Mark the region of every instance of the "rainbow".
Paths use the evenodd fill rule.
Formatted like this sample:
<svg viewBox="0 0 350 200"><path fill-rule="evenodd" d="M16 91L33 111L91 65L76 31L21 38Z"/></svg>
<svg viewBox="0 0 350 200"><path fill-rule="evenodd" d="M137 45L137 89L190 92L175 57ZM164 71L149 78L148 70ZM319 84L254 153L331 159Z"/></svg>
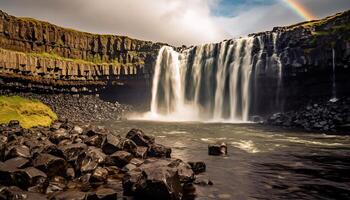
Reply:
<svg viewBox="0 0 350 200"><path fill-rule="evenodd" d="M306 8L302 4L295 0L284 0L296 13L306 20L309 21L316 19L316 17Z"/></svg>

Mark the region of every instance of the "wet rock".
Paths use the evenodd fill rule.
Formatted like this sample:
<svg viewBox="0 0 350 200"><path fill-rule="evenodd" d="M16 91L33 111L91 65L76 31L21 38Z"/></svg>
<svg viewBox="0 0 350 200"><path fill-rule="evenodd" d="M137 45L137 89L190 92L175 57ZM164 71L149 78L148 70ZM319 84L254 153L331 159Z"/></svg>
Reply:
<svg viewBox="0 0 350 200"><path fill-rule="evenodd" d="M64 176L66 171L66 161L61 158L48 154L39 154L33 161L33 166L41 170L47 174L50 177L58 175L60 175Z"/></svg>
<svg viewBox="0 0 350 200"><path fill-rule="evenodd" d="M188 163L191 167L195 174L198 174L202 173L206 171L206 164L203 162L188 162Z"/></svg>
<svg viewBox="0 0 350 200"><path fill-rule="evenodd" d="M134 156L130 153L125 151L118 151L113 154L109 156L108 157L106 161L107 164L110 165L114 165L120 167L118 168L123 168L124 166L128 164L133 157Z"/></svg>
<svg viewBox="0 0 350 200"><path fill-rule="evenodd" d="M76 191L72 190L74 191L66 191L60 192L56 194L52 197L52 200L85 200L86 198L86 193L80 191Z"/></svg>
<svg viewBox="0 0 350 200"><path fill-rule="evenodd" d="M14 185L15 185L23 189L27 189L28 187L33 186L40 184L43 185L42 188L44 187L43 183L45 183L47 178L46 174L43 172L33 167L28 167L30 168L23 169L15 172L14 175Z"/></svg>
<svg viewBox="0 0 350 200"><path fill-rule="evenodd" d="M142 130L138 129L132 129L127 133L126 138L127 138L131 140L138 146L143 146L148 147L152 144L154 144L155 138L144 134Z"/></svg>
<svg viewBox="0 0 350 200"><path fill-rule="evenodd" d="M52 178L49 182L49 184L47 188L46 189L46 194L53 194L51 193L62 191L66 189L66 181L63 177L59 176L56 176Z"/></svg>
<svg viewBox="0 0 350 200"><path fill-rule="evenodd" d="M121 138L119 143L118 146L119 150L126 151L134 155L135 155L135 154L137 150L137 145L131 140L125 138Z"/></svg>
<svg viewBox="0 0 350 200"><path fill-rule="evenodd" d="M91 147L91 145L86 151L80 154L77 160L76 165L76 170L81 172L83 173L92 171L97 168L97 166L105 162L106 156L101 150L95 147Z"/></svg>
<svg viewBox="0 0 350 200"><path fill-rule="evenodd" d="M87 200L116 200L118 195L116 191L110 188L100 187L95 191L95 192L87 197Z"/></svg>
<svg viewBox="0 0 350 200"><path fill-rule="evenodd" d="M0 189L0 199L13 200L26 200L24 199L32 200L30 199L37 200L45 200L47 199L44 195L37 193L30 192L24 191L17 187L13 186L9 187L7 187Z"/></svg>
<svg viewBox="0 0 350 200"><path fill-rule="evenodd" d="M171 200L176 199L180 199L182 194L181 191L182 190L179 177L176 169L168 166L164 165L164 161L156 162L151 162L143 165L142 168L138 168L127 173L123 179L123 187L125 194L131 194L137 198L142 199L169 199Z"/></svg>
<svg viewBox="0 0 350 200"><path fill-rule="evenodd" d="M5 152L5 159L9 159L13 158L18 157L30 158L31 157L30 153L30 149L27 146L23 145L13 145L15 146L10 146Z"/></svg>
<svg viewBox="0 0 350 200"><path fill-rule="evenodd" d="M98 134L96 135L94 135L85 139L84 143L90 146L94 146L99 148L103 148L102 147L105 141L107 136L106 135Z"/></svg>
<svg viewBox="0 0 350 200"><path fill-rule="evenodd" d="M148 156L152 157L165 158L170 158L171 156L171 149L162 145L158 144L152 144L149 149L148 152Z"/></svg>
<svg viewBox="0 0 350 200"><path fill-rule="evenodd" d="M4 164L10 166L11 168L15 168L20 169L28 167L30 164L30 160L26 158L20 157L15 157L17 158L13 158L5 161Z"/></svg>
<svg viewBox="0 0 350 200"><path fill-rule="evenodd" d="M49 137L50 141L56 144L60 143L62 140L66 140L70 139L70 135L66 129L61 128L51 133Z"/></svg>
<svg viewBox="0 0 350 200"><path fill-rule="evenodd" d="M106 139L102 149L103 149L103 152L108 155L112 154L117 151L119 150L119 149L118 145L120 141L120 137L116 136L112 134L108 134L106 137Z"/></svg>
<svg viewBox="0 0 350 200"><path fill-rule="evenodd" d="M107 169L100 167L99 167L95 169L90 178L90 182L96 182L94 183L98 182L102 184L104 182L105 182L108 176L108 172Z"/></svg>
<svg viewBox="0 0 350 200"><path fill-rule="evenodd" d="M143 159L147 158L148 151L148 147L137 146L135 154L135 157Z"/></svg>
<svg viewBox="0 0 350 200"><path fill-rule="evenodd" d="M178 174L180 179L180 182L184 183L187 182L192 182L194 179L194 173L190 165L186 163L179 159L178 159L171 161L168 165L169 167L176 168Z"/></svg>
<svg viewBox="0 0 350 200"><path fill-rule="evenodd" d="M87 150L87 145L82 143L74 143L76 144L71 144L60 146L59 145L59 149L63 152L65 159L69 162L75 162L80 154L81 154Z"/></svg>
<svg viewBox="0 0 350 200"><path fill-rule="evenodd" d="M220 143L222 144L218 144L208 145L208 154L211 155L216 156L223 155L227 155L227 145L224 143Z"/></svg>

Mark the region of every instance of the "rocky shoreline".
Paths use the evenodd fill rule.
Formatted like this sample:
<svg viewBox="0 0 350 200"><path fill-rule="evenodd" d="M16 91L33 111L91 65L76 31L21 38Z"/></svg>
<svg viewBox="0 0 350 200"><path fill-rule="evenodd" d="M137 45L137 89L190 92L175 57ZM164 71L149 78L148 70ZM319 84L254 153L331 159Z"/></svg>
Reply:
<svg viewBox="0 0 350 200"><path fill-rule="evenodd" d="M334 133L345 133L350 131L350 98L343 98L339 99L324 100L315 102L311 102L306 105L295 111L290 111L282 113L276 113L271 116L266 120L265 124L276 126L279 126L291 128L298 128L309 131L333 132Z"/></svg>
<svg viewBox="0 0 350 200"><path fill-rule="evenodd" d="M33 93L17 92L9 90L0 90L0 95L11 96L19 96L31 99L37 99L50 107L60 118L64 119L68 119L74 122L98 122L110 120L121 120L124 114L131 111L132 107L128 105L121 104L116 101L114 103L102 100L98 95L92 94L80 94L62 93L56 94L52 93L42 94Z"/></svg>
<svg viewBox="0 0 350 200"><path fill-rule="evenodd" d="M57 200L70 199L178 199L195 199L195 189L199 184L202 188L213 183L204 175L198 175L205 171L205 164L201 162L186 163L179 159L171 158L171 149L155 142L154 137L145 134L139 129L131 129L124 138L100 126L93 126L86 124L80 124L59 120L50 127L36 127L29 129L22 129L17 121L12 121L8 124L1 124L0 129L0 199L53 199Z"/></svg>

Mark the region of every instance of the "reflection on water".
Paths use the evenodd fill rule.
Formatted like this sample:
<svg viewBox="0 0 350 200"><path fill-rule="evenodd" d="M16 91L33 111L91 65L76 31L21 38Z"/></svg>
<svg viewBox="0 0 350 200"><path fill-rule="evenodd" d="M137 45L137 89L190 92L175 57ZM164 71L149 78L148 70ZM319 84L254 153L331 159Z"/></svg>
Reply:
<svg viewBox="0 0 350 200"><path fill-rule="evenodd" d="M323 199L350 199L350 137L320 134L300 133L265 127L254 124L216 124L194 123L176 123L133 121L106 123L105 125L120 134L126 134L130 128L142 128L146 133L154 135L159 143L172 147L173 151L172 156L180 158L186 161L204 161L207 165L207 173L215 184L211 187L198 188L199 199ZM229 155L225 157L215 157L207 155L207 145L212 143L225 141L228 146Z"/></svg>

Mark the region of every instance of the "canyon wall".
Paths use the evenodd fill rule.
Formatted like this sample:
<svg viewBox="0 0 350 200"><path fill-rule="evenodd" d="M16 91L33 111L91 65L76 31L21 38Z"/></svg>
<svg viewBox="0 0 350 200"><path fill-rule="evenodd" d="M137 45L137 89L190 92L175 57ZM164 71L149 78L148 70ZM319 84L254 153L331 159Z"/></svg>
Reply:
<svg viewBox="0 0 350 200"><path fill-rule="evenodd" d="M253 57L254 67L252 73L254 74L253 81L259 83L255 89L257 91L255 95L258 96L259 102L252 102L253 111L260 114L278 111L296 109L300 106L314 100L336 97L343 97L350 96L350 11L346 11L320 20L302 23L286 27L276 27L272 31L253 34L249 35L256 38L253 50ZM269 65L268 60L275 54L280 62L281 72L277 69L278 65ZM280 93L276 95L276 90ZM277 83L280 78L280 84ZM281 98L278 100L273 100L277 98Z"/></svg>
<svg viewBox="0 0 350 200"><path fill-rule="evenodd" d="M45 22L29 18L19 18L12 16L0 11L0 83L7 83L2 85L8 87L12 86L27 89L54 91L93 91L105 88L109 85L121 86L127 84L137 84L142 86L149 82L150 77L158 51L164 44L138 40L123 36L91 34L61 27Z"/></svg>

